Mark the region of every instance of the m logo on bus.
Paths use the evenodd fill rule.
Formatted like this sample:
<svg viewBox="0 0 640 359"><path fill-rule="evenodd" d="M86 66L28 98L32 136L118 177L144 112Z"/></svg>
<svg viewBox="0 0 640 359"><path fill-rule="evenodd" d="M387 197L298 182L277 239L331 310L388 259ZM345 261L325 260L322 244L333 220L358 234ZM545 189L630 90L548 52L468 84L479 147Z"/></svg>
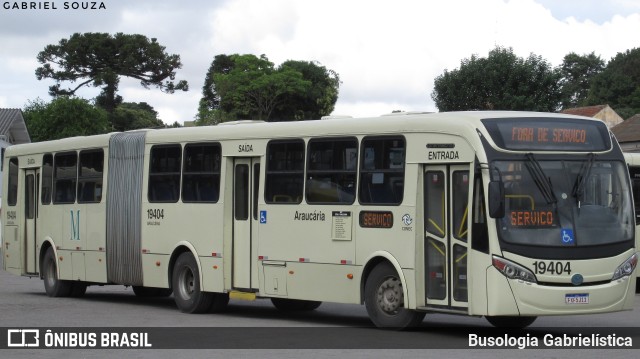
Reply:
<svg viewBox="0 0 640 359"><path fill-rule="evenodd" d="M79 230L80 224L80 210L77 210L76 213L77 223L74 219L74 215L73 210L70 210L71 226L71 240L75 240L79 241L80 239L80 234Z"/></svg>

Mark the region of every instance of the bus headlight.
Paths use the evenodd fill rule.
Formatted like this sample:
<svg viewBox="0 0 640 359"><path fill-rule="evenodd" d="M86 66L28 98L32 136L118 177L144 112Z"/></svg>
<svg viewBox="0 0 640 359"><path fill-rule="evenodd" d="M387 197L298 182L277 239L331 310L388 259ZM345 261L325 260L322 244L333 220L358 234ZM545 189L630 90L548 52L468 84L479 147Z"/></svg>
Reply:
<svg viewBox="0 0 640 359"><path fill-rule="evenodd" d="M628 259L619 266L615 271L612 278L612 281L631 275L636 266L638 261L638 253L634 254Z"/></svg>
<svg viewBox="0 0 640 359"><path fill-rule="evenodd" d="M516 279L533 283L537 283L537 280L535 276L531 271L524 267L520 265L500 257L493 256L493 266L509 279Z"/></svg>

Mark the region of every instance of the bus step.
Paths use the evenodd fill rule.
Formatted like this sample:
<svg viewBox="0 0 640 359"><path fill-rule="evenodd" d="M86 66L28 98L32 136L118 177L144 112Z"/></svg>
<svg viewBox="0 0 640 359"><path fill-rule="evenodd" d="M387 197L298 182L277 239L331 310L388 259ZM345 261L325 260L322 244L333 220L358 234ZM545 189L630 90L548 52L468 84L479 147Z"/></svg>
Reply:
<svg viewBox="0 0 640 359"><path fill-rule="evenodd" d="M256 294L254 293L235 291L230 291L229 294L230 299L235 299L248 301L252 301L256 300Z"/></svg>

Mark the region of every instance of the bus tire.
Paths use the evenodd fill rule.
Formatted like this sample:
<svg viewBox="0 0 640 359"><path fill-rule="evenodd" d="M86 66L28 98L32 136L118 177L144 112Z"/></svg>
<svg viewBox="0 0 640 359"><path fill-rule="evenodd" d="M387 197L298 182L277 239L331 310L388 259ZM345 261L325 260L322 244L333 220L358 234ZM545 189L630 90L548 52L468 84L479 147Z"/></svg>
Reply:
<svg viewBox="0 0 640 359"><path fill-rule="evenodd" d="M200 276L196 260L190 252L181 253L176 261L173 269L172 278L172 284L175 303L182 312L187 313L202 313L208 311L212 304L214 298L213 293L207 293L202 291L200 287Z"/></svg>
<svg viewBox="0 0 640 359"><path fill-rule="evenodd" d="M486 316L487 321L497 328L514 328L521 329L526 327L532 324L537 318L536 316Z"/></svg>
<svg viewBox="0 0 640 359"><path fill-rule="evenodd" d="M160 297L167 297L172 294L172 290L169 288L160 288L150 287L136 286L132 286L133 291L136 296L141 298Z"/></svg>
<svg viewBox="0 0 640 359"><path fill-rule="evenodd" d="M371 272L366 280L365 287L365 306L371 320L377 327L401 330L407 328L414 327L421 323L424 318L425 314L420 312L404 308L404 295L401 281L394 267L389 262L384 262L377 265Z"/></svg>
<svg viewBox="0 0 640 359"><path fill-rule="evenodd" d="M272 303L278 310L286 312L297 311L311 311L316 309L323 303L320 301L300 300L296 300L284 298L271 298Z"/></svg>
<svg viewBox="0 0 640 359"><path fill-rule="evenodd" d="M57 267L55 255L53 248L49 247L43 259L42 265L44 285L47 296L52 297L66 297L71 294L72 284L70 281L62 280L58 280Z"/></svg>

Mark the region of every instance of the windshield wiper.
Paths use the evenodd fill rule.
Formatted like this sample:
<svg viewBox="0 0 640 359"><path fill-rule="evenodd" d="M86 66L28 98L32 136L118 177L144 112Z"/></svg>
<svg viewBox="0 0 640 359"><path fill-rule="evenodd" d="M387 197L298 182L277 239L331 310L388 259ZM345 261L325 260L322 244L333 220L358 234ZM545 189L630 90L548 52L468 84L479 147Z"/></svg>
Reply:
<svg viewBox="0 0 640 359"><path fill-rule="evenodd" d="M578 174L572 191L572 195L576 198L578 204L578 208L580 208L580 204L584 196L585 188L586 183L591 171L593 164L595 160L595 156L593 153L589 153L588 158L582 165Z"/></svg>
<svg viewBox="0 0 640 359"><path fill-rule="evenodd" d="M525 164L531 175L536 185L540 191L547 203L548 204L557 204L557 198L554 194L552 184L550 180L546 175L538 162L532 153L529 153L525 155L528 160Z"/></svg>

